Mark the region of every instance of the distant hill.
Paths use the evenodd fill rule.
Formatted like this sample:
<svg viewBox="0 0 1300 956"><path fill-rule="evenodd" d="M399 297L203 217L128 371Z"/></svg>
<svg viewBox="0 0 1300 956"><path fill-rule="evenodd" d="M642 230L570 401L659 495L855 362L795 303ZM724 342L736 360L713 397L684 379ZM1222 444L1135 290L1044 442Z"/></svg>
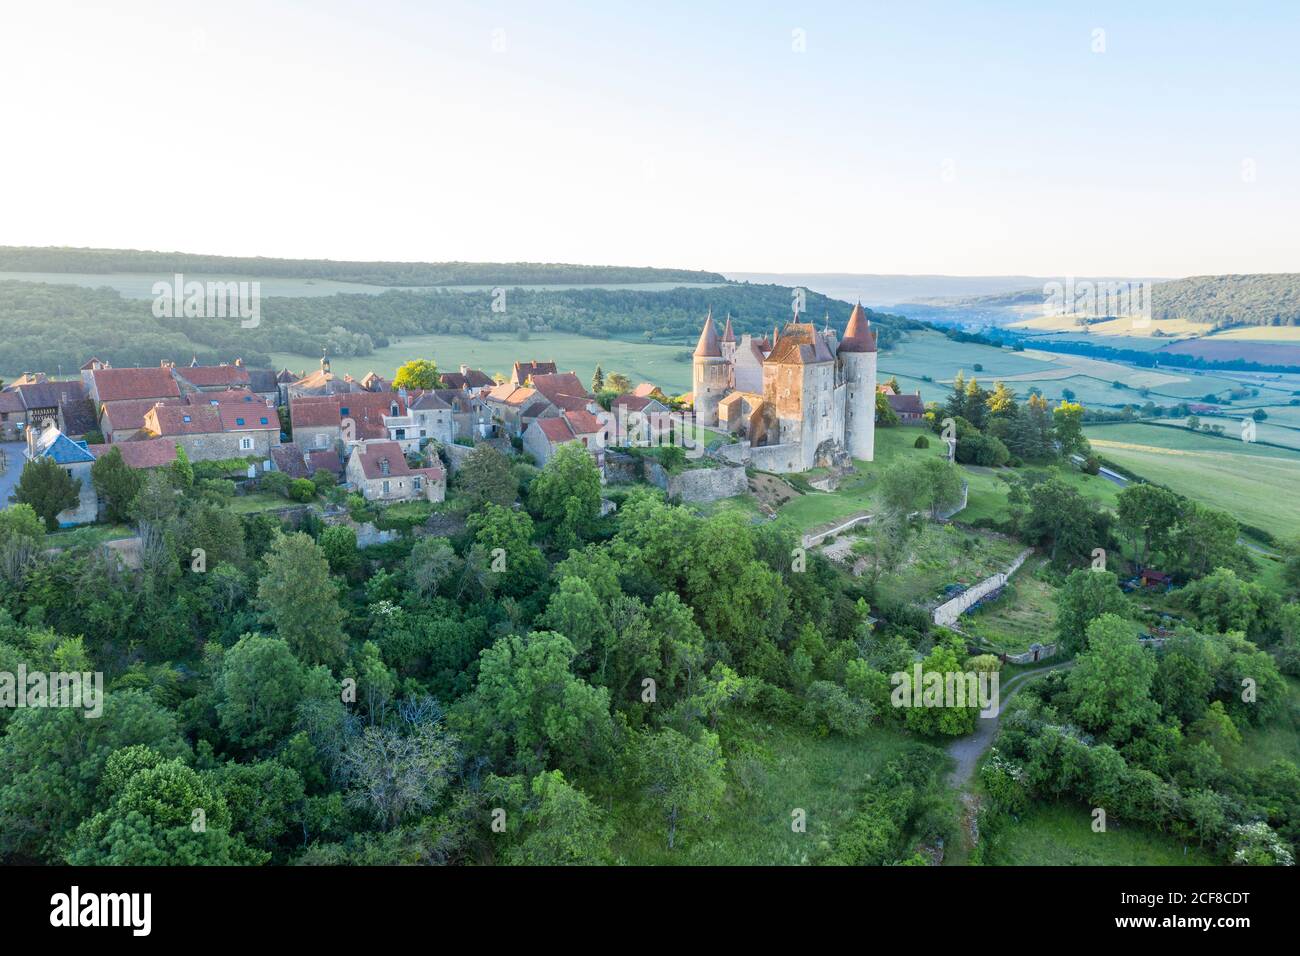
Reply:
<svg viewBox="0 0 1300 956"><path fill-rule="evenodd" d="M1237 325L1300 325L1300 273L1200 276L1174 280L1157 285L1153 291L1153 317L1159 319L1178 318L1219 328Z"/></svg>
<svg viewBox="0 0 1300 956"><path fill-rule="evenodd" d="M0 280L0 370L7 372L72 370L94 354L118 366L153 365L164 359L187 361L192 354L205 363L242 357L249 365L266 365L271 353L291 353L317 359L323 347L333 356L363 356L406 336L436 334L515 337L541 328L641 343L648 332L656 343L682 343L685 356L699 334L705 312L710 309L720 322L730 313L736 332L762 335L791 317L792 289L783 286L730 284L660 290L586 288L510 290L498 312L490 291L462 289L404 290L308 297L263 297L258 327L242 328L238 319L157 318L149 300L125 297L113 289ZM808 291L804 314L817 323L827 321L842 334L850 311L848 304ZM870 312L883 348L916 324L897 317Z"/></svg>
<svg viewBox="0 0 1300 956"><path fill-rule="evenodd" d="M726 282L721 274L696 270L549 263L373 262L221 256L173 252L59 247L0 247L0 272L101 273L151 273L165 276L179 271L202 275L224 275L318 279L396 287L570 283Z"/></svg>

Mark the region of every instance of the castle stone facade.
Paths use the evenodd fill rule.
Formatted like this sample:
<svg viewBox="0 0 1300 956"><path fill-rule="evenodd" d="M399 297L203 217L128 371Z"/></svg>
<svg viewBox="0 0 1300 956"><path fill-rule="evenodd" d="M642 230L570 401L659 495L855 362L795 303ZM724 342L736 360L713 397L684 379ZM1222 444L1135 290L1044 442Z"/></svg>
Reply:
<svg viewBox="0 0 1300 956"><path fill-rule="evenodd" d="M696 420L702 425L720 428L739 437L745 446L742 460L758 468L775 472L799 472L816 467L848 464L848 459L873 460L877 369L876 337L860 303L853 310L841 342L832 330L795 320L773 334L773 341L745 335L737 343L729 317L721 337L708 314L693 359L693 391Z"/></svg>

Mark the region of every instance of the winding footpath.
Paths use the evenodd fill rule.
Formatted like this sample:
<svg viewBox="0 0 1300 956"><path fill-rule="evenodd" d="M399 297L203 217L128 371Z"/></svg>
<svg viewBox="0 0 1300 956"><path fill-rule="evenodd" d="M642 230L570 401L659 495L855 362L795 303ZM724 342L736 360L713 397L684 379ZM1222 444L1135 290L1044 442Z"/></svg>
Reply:
<svg viewBox="0 0 1300 956"><path fill-rule="evenodd" d="M975 731L969 735L955 740L949 744L948 751L956 764L948 777L949 785L956 790L964 790L984 752L990 747L997 733L1001 714L1011 699L1024 683L1048 673L1073 667L1075 661L1069 660L1043 668L1018 674L1005 684L999 686L999 705L998 714L991 718L977 718Z"/></svg>

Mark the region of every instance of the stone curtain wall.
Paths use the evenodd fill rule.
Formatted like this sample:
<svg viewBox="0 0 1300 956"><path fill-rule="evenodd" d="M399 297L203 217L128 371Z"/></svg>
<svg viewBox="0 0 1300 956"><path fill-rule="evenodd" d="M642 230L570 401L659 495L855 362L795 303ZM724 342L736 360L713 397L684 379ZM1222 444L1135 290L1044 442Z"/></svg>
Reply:
<svg viewBox="0 0 1300 956"><path fill-rule="evenodd" d="M668 498L688 502L702 503L738 495L748 492L748 480L744 467L725 466L697 469L689 469L675 475L668 475L658 462L645 460L645 480L664 490Z"/></svg>
<svg viewBox="0 0 1300 956"><path fill-rule="evenodd" d="M1000 572L990 577L936 608L933 613L933 621L936 626L946 627L951 625L976 602L986 595L1005 585L1010 576L1021 566L1033 549L1025 549L1012 563L1005 572Z"/></svg>

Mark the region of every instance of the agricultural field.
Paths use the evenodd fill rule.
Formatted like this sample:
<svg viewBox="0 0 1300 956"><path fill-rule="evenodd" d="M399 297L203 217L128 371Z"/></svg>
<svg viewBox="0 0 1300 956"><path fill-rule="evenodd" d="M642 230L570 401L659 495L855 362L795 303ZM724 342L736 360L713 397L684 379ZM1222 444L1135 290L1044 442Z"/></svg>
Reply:
<svg viewBox="0 0 1300 956"><path fill-rule="evenodd" d="M1210 337L1215 340L1238 340L1261 341L1300 344L1300 326L1276 326L1257 325L1251 326L1236 327L1213 333Z"/></svg>
<svg viewBox="0 0 1300 956"><path fill-rule="evenodd" d="M1014 329L1035 332L1064 332L1082 335L1097 335L1139 338L1153 338L1157 341L1169 341L1165 336L1187 337L1206 334L1211 326L1182 319L1143 319L1139 317L1119 317L1090 324L1086 333L1076 323L1078 315L1041 315L1010 325ZM1163 336L1154 336L1158 330Z"/></svg>
<svg viewBox="0 0 1300 956"><path fill-rule="evenodd" d="M1229 339L1216 337L1212 339L1185 340L1171 344L1165 351L1176 354L1192 355L1215 361L1241 360L1263 364L1288 365L1300 366L1300 343L1251 340L1241 338Z"/></svg>
<svg viewBox="0 0 1300 956"><path fill-rule="evenodd" d="M527 341L504 335L485 340L461 335L413 335L360 358L339 357L330 359L335 374L350 374L358 378L372 370L389 377L402 363L415 358L431 358L444 370L455 370L461 364L508 376L515 360L554 360L561 371L575 371L584 384L589 383L598 363L606 373L618 371L628 375L634 383L645 381L656 383L669 394L679 394L691 388L692 367L687 346L593 338L571 333L533 333ZM273 365L296 371L315 367L318 360L288 353L272 353Z"/></svg>
<svg viewBox="0 0 1300 956"><path fill-rule="evenodd" d="M1081 805L1039 804L1018 819L1006 822L985 862L992 865L1019 866L1149 866L1214 865L1217 861L1192 843L1185 844L1172 836L1111 820L1105 832L1093 832L1091 809Z"/></svg>
<svg viewBox="0 0 1300 956"><path fill-rule="evenodd" d="M1149 481L1160 483L1183 495L1233 514L1242 522L1285 536L1300 534L1300 507L1296 503L1296 491L1300 486L1300 452L1195 433L1182 428L1140 423L1087 426L1085 432L1098 456L1112 460Z"/></svg>
<svg viewBox="0 0 1300 956"><path fill-rule="evenodd" d="M956 342L936 331L909 332L907 337L894 348L879 354L879 379L886 380L892 373L917 378L928 376L938 381L950 381L959 370L969 377L973 375L982 380L1047 371L1057 366L1054 359L1044 360L1029 357L1024 353L983 345ZM975 364L982 365L983 371L974 371Z"/></svg>

